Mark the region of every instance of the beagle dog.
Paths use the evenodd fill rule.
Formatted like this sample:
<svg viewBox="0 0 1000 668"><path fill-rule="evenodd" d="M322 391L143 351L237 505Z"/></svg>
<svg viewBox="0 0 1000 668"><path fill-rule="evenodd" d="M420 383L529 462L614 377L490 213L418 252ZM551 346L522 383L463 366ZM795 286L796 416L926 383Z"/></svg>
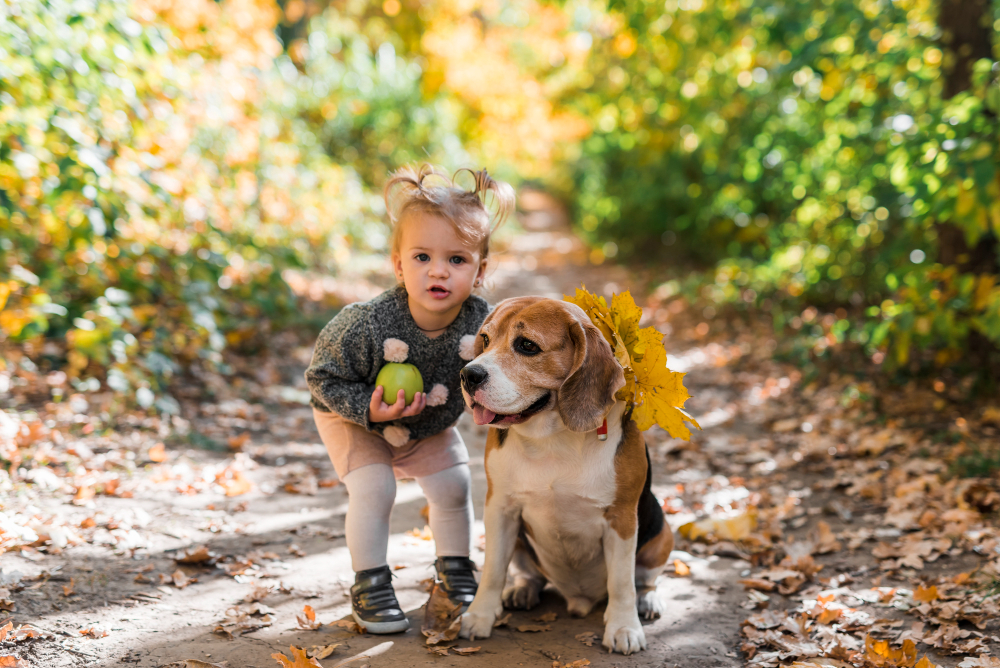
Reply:
<svg viewBox="0 0 1000 668"><path fill-rule="evenodd" d="M604 647L627 655L647 647L639 616L654 619L664 611L654 587L673 547L673 535L651 490L650 460L643 436L615 394L625 384L624 375L607 342L582 309L570 303L538 297L524 297L502 301L482 325L476 343L476 357L460 372L463 395L478 425L491 425L486 448L485 562L477 595L462 619L462 638L488 638L503 607L529 609L538 603L540 590L549 582L565 598L570 615L585 617L598 602L606 598ZM606 441L597 433L606 424Z"/></svg>

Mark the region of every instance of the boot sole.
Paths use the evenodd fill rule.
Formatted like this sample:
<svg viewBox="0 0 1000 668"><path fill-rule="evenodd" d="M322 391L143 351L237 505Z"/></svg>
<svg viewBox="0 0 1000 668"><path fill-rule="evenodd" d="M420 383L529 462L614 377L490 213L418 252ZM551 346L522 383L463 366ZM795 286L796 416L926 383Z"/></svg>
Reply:
<svg viewBox="0 0 1000 668"><path fill-rule="evenodd" d="M409 628L409 621L405 618L399 621L383 622L368 622L363 620L357 613L352 611L352 615L356 623L365 628L368 633L381 635L386 634L399 633L405 631Z"/></svg>

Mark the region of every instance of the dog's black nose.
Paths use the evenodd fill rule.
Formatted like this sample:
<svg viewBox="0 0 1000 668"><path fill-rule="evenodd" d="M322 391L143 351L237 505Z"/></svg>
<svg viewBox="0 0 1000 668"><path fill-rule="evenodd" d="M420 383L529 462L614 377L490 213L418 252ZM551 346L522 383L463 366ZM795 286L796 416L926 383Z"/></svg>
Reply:
<svg viewBox="0 0 1000 668"><path fill-rule="evenodd" d="M472 364L464 367L460 372L463 387L469 392L473 392L476 388L485 383L488 378L488 371L481 365Z"/></svg>

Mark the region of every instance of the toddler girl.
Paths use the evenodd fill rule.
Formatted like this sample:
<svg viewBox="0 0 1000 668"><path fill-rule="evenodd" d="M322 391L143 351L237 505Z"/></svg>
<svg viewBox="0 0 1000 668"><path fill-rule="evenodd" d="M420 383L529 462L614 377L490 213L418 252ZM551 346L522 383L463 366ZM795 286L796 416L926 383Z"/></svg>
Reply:
<svg viewBox="0 0 1000 668"><path fill-rule="evenodd" d="M392 263L399 284L369 302L346 306L320 333L307 375L317 428L349 496L345 532L356 580L351 589L354 619L373 633L403 632L409 625L396 599L387 560L390 513L395 499L396 478L415 477L429 502L429 524L436 542L436 574L452 602L468 606L477 591L473 563L469 558L473 514L467 449L454 425L465 408L459 385L459 370L473 357L474 337L488 313L488 303L471 292L483 283L491 233L514 208L514 191L509 185L491 179L485 171L473 172L475 188L466 191L448 177L426 165L419 170L403 169L393 175L383 191L392 229ZM403 390L388 404L382 386L376 386L377 373L387 362L405 362L417 366L427 392L418 392L407 406ZM491 190L497 204L492 222L484 201Z"/></svg>

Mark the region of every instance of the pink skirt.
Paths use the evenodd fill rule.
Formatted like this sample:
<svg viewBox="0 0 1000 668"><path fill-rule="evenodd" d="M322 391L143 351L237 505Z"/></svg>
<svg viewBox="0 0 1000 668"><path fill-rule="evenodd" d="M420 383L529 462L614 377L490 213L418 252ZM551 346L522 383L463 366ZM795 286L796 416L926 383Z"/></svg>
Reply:
<svg viewBox="0 0 1000 668"><path fill-rule="evenodd" d="M346 419L335 413L320 411L314 408L313 413L317 428L339 478L343 479L350 471L372 464L384 464L392 467L396 478L418 478L433 474L469 461L468 451L460 434L454 426L425 439L413 440L401 447L393 447L382 436Z"/></svg>

